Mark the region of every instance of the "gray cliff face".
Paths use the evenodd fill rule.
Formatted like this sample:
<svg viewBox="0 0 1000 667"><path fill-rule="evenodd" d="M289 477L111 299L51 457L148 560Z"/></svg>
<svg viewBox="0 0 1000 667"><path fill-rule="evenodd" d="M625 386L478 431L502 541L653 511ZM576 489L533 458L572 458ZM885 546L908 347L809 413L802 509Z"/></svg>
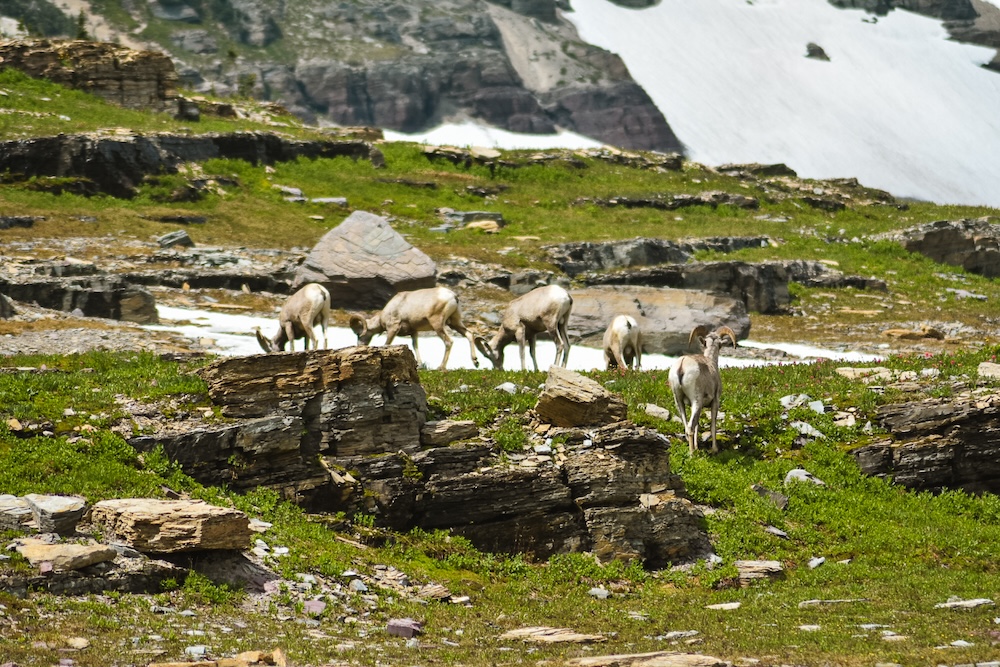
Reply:
<svg viewBox="0 0 1000 667"><path fill-rule="evenodd" d="M201 92L244 95L278 101L308 122L342 125L372 125L404 132L424 131L444 121L474 119L509 131L542 134L568 129L623 148L681 151L682 145L648 95L635 83L619 57L581 41L561 12L571 11L567 0L360 0L332 3L310 0L155 0L123 4L137 24L155 27L160 41L149 46L166 51L175 61L182 86ZM96 36L104 41L137 37L120 31ZM37 0L47 8L55 7L46 0Z"/></svg>

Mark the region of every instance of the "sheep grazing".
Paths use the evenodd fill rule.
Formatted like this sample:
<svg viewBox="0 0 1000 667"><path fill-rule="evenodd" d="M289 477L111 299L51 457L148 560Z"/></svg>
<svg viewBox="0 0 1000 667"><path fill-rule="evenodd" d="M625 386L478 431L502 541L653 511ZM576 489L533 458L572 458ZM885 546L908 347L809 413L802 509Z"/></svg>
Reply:
<svg viewBox="0 0 1000 667"><path fill-rule="evenodd" d="M314 350L319 348L314 328L317 324L321 326L323 333L323 348L327 347L327 329L330 317L331 299L328 289L317 283L310 283L305 285L286 300L280 311L279 318L279 330L272 339L266 338L258 328L256 332L257 339L263 350L268 353L284 351L285 345L289 344L290 350L294 350L294 339L304 338L304 349L308 350L310 341Z"/></svg>
<svg viewBox="0 0 1000 667"><path fill-rule="evenodd" d="M717 419L722 387L718 364L719 352L727 336L736 347L736 337L732 329L723 326L713 332L703 325L695 328L689 336L689 344L697 338L702 344L703 354L682 356L673 364L668 377L678 411L684 423L685 433L690 453L694 454L697 448L698 436L698 425L702 409L706 407L710 408L711 426L712 454L719 452L716 440ZM685 404L692 406L690 420L686 413Z"/></svg>
<svg viewBox="0 0 1000 667"><path fill-rule="evenodd" d="M481 353L493 363L495 369L503 369L504 348L515 339L519 344L521 371L526 370L525 353L525 343L527 342L535 371L539 370L535 348L536 335L546 331L556 343L555 365L566 367L570 348L567 326L573 303L572 296L563 288L554 284L537 288L511 301L505 309L499 330L489 342L478 336L474 339Z"/></svg>
<svg viewBox="0 0 1000 667"><path fill-rule="evenodd" d="M611 321L603 337L604 360L607 369L619 368L623 370L627 368L632 369L635 361L635 368L641 369L642 339L641 331L635 319L626 315L617 315Z"/></svg>
<svg viewBox="0 0 1000 667"><path fill-rule="evenodd" d="M472 360L475 367L479 366L473 334L463 324L457 296L452 290L440 287L397 293L380 312L367 319L355 314L350 319L350 326L357 336L359 345L368 345L374 336L385 332L387 345L391 344L396 335L411 335L413 351L418 365L421 364L416 335L421 331L434 331L443 342L445 347L444 356L439 369L445 370L452 346L452 338L446 333L445 324L469 340Z"/></svg>

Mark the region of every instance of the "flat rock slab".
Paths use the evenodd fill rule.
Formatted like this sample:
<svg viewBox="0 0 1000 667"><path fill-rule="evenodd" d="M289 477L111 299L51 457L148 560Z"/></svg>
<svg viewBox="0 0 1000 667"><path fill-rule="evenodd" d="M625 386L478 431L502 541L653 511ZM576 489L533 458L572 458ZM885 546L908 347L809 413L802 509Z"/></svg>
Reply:
<svg viewBox="0 0 1000 667"><path fill-rule="evenodd" d="M653 653L598 656L586 657L569 660L566 664L575 667L729 667L731 663L711 656L673 652L651 652Z"/></svg>
<svg viewBox="0 0 1000 667"><path fill-rule="evenodd" d="M735 566L739 573L739 581L741 585L745 587L756 581L783 578L785 573L781 561L759 560L754 561L748 560L740 560L735 562Z"/></svg>
<svg viewBox="0 0 1000 667"><path fill-rule="evenodd" d="M248 548L253 534L247 517L242 511L210 505L202 501L143 499L116 499L102 501L94 505L90 515L93 525L118 541L144 553L171 553L192 551Z"/></svg>
<svg viewBox="0 0 1000 667"><path fill-rule="evenodd" d="M602 642L607 639L602 635L594 635L578 633L570 629L564 628L555 628L543 626L521 628L509 631L500 636L500 640L521 640L527 642L546 644L565 643L573 643L582 644Z"/></svg>
<svg viewBox="0 0 1000 667"><path fill-rule="evenodd" d="M5 494L0 496L0 530L24 530L34 517L31 507L25 500L13 495Z"/></svg>
<svg viewBox="0 0 1000 667"><path fill-rule="evenodd" d="M55 532L61 535L70 535L75 533L77 523L81 519L87 508L86 500L82 497L33 494L24 495L24 500L30 508L39 531L44 533Z"/></svg>
<svg viewBox="0 0 1000 667"><path fill-rule="evenodd" d="M557 426L566 427L613 423L624 420L627 414L627 406L621 397L608 391L597 382L579 373L551 365L545 385L534 410L543 421Z"/></svg>
<svg viewBox="0 0 1000 667"><path fill-rule="evenodd" d="M421 444L425 446L438 446L447 445L455 441L473 438L479 435L479 430L474 421L441 420L428 422L421 427L420 434Z"/></svg>
<svg viewBox="0 0 1000 667"><path fill-rule="evenodd" d="M76 570L95 564L114 560L117 555L115 549L106 545L52 544L36 539L26 539L20 541L16 547L17 552L27 559L33 567L38 567L44 563L51 563L54 571Z"/></svg>

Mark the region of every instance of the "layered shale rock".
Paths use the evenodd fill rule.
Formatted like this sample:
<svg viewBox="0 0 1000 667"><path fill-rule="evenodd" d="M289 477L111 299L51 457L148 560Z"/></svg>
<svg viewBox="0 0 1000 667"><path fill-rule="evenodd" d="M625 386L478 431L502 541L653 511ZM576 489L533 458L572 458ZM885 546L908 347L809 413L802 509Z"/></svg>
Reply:
<svg viewBox="0 0 1000 667"><path fill-rule="evenodd" d="M395 529L449 529L487 550L526 553L541 558L570 551L595 550L602 559L640 559L653 568L693 559L711 552L700 513L684 496L683 482L670 472L668 439L659 433L624 422L606 426L595 425L587 438L577 438L562 458L529 466L510 465L480 438L474 424L428 422L426 400L411 349L402 345L274 354L217 361L200 370L212 399L232 421L218 426L135 437L129 441L142 452L160 447L196 479L211 484L225 483L235 489L270 487L313 511L373 513L382 525ZM624 418L624 405L609 398L604 402L618 406L598 421Z"/></svg>
<svg viewBox="0 0 1000 667"><path fill-rule="evenodd" d="M972 493L987 492L1000 493L1000 396L992 394L974 396L969 392L952 399L931 399L880 406L877 415L880 424L889 431L892 439L856 449L854 455L863 471L870 475L888 477L898 484L918 490L940 491L946 489L962 489Z"/></svg>
<svg viewBox="0 0 1000 667"><path fill-rule="evenodd" d="M993 218L950 220L937 221L895 232L879 235L875 239L896 241L909 251L921 254L935 261L963 268L967 271L991 278L1000 277L1000 228Z"/></svg>

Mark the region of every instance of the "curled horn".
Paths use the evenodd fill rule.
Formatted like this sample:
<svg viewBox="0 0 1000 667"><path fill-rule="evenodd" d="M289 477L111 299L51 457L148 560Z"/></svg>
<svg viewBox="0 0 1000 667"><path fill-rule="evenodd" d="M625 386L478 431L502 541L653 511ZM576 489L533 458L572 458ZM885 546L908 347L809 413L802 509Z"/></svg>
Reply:
<svg viewBox="0 0 1000 667"><path fill-rule="evenodd" d="M689 348L691 344L695 339L700 339L707 335L711 331L708 327L704 325L697 325L691 332L689 336L688 344Z"/></svg>
<svg viewBox="0 0 1000 667"><path fill-rule="evenodd" d="M732 342L734 348L737 344L736 335L732 329L726 326L722 326L717 329L717 333L721 336L728 336Z"/></svg>
<svg viewBox="0 0 1000 667"><path fill-rule="evenodd" d="M476 335L474 338L475 345L479 352L492 361L496 361L497 357L496 353L492 349L487 341L481 336Z"/></svg>
<svg viewBox="0 0 1000 667"><path fill-rule="evenodd" d="M273 352L274 350L272 342L263 335L259 327L255 327L255 332L257 340L263 350L268 353Z"/></svg>
<svg viewBox="0 0 1000 667"><path fill-rule="evenodd" d="M350 318L350 327L355 334L360 338L367 333L368 328L366 320L361 315L353 314Z"/></svg>

